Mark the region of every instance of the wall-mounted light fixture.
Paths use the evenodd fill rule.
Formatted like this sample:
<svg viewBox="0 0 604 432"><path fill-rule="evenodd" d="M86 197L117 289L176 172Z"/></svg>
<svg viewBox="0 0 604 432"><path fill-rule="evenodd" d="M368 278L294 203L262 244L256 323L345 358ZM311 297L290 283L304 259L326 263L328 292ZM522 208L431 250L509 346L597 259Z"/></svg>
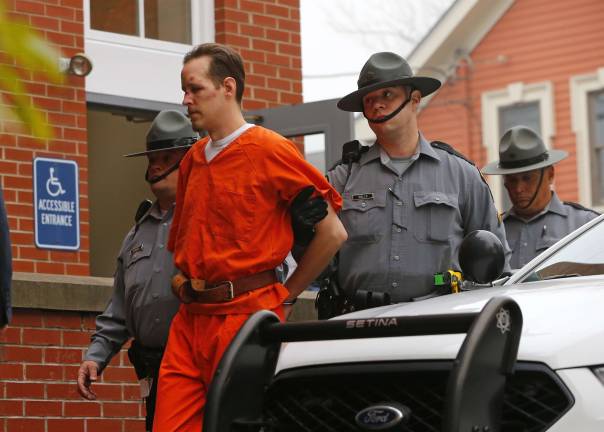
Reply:
<svg viewBox="0 0 604 432"><path fill-rule="evenodd" d="M59 67L61 72L78 76L83 77L87 76L91 72L92 68L92 62L86 55L82 53L78 53L70 58L59 58Z"/></svg>

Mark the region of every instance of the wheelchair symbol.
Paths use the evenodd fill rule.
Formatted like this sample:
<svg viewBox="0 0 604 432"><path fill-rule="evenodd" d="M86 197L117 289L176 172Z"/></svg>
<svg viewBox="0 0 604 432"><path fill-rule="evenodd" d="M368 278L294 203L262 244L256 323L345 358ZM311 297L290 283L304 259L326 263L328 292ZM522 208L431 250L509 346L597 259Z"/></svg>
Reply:
<svg viewBox="0 0 604 432"><path fill-rule="evenodd" d="M49 195L53 197L57 197L57 196L65 194L67 192L63 188L58 178L54 176L54 168L50 166L49 170L50 172L50 176L46 183L46 189Z"/></svg>

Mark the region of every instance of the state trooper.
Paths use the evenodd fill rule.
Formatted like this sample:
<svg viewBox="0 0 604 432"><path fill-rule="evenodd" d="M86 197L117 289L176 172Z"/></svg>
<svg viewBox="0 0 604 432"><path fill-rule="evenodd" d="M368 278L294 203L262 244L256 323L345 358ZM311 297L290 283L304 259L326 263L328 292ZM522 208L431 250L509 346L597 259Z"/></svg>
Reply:
<svg viewBox="0 0 604 432"><path fill-rule="evenodd" d="M530 128L523 126L516 126L505 132L499 143L499 160L490 163L482 169L483 174L504 175L504 184L512 204L511 209L503 214L503 219L508 243L512 249L511 267L515 269L521 267L563 237L599 215L597 212L572 202L562 202L553 189L555 173L554 164L568 157L566 151L546 148L540 136Z"/></svg>
<svg viewBox="0 0 604 432"><path fill-rule="evenodd" d="M154 203L144 201L137 212L135 224L126 236L118 256L115 274L113 295L105 310L96 320L96 329L78 373L78 391L85 399L94 400L96 395L90 386L129 339L134 338L128 353L141 384L141 393L146 403L146 430L151 431L155 405L157 376L171 321L181 303L172 293L170 283L175 271L172 254L166 249L176 193L179 162L186 152L200 137L192 128L191 123L181 112L166 109L156 116L146 137L146 151L127 155L126 157L147 156L148 164L145 179L156 199Z"/></svg>
<svg viewBox="0 0 604 432"><path fill-rule="evenodd" d="M503 224L499 221L489 188L476 167L446 143L430 142L418 131L417 115L421 99L437 90L441 83L430 77L414 76L406 60L392 52L381 52L372 55L361 70L358 80L358 89L339 100L338 107L344 111L362 112L377 137L376 143L369 147L360 147L356 157L328 172L328 179L342 195L344 202L340 217L348 233L348 239L339 252L339 285L345 290L347 298L353 298L359 290L375 293L387 293L392 302L410 301L430 294L433 290L435 274L450 269L459 270L458 249L465 235L476 229L489 230L499 237L509 257Z"/></svg>

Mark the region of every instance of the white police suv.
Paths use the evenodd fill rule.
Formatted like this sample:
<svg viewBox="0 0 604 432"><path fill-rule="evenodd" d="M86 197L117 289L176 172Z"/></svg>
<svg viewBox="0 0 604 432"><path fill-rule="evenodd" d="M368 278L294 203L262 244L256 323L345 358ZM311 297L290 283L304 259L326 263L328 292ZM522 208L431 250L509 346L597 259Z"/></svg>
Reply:
<svg viewBox="0 0 604 432"><path fill-rule="evenodd" d="M204 423L204 431L352 431L541 432L604 432L604 215L563 239L511 276L484 287L476 284L468 291L413 303L405 303L356 312L330 321L280 324L270 312L259 312L247 322L225 354L210 390Z"/></svg>

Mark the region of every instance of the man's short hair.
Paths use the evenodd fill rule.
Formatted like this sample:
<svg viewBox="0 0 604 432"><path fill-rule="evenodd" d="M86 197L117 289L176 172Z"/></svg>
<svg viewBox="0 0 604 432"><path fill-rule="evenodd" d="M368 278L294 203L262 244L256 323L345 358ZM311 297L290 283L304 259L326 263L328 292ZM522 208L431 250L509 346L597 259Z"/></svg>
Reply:
<svg viewBox="0 0 604 432"><path fill-rule="evenodd" d="M235 51L231 48L225 45L214 43L204 43L195 47L184 56L183 65L194 59L206 56L211 59L209 69L209 77L214 83L216 87L221 86L225 78L232 77L236 82L236 98L238 103L242 102L245 83L245 72L242 57Z"/></svg>

